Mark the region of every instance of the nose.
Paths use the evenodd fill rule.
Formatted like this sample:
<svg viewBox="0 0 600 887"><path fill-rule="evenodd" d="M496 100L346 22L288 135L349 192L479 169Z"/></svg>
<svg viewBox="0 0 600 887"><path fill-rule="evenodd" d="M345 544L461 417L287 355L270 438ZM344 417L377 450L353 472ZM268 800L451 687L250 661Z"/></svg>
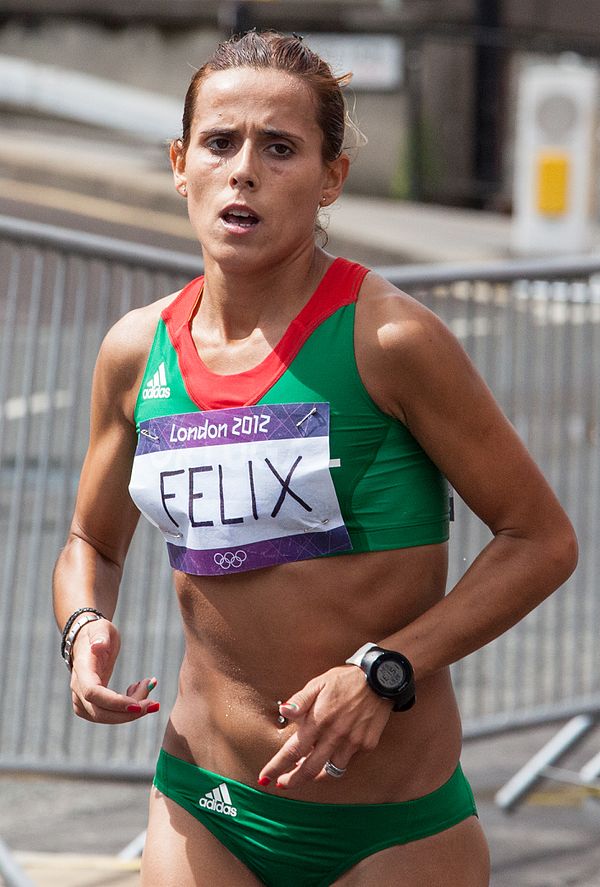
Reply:
<svg viewBox="0 0 600 887"><path fill-rule="evenodd" d="M254 190L258 186L257 166L252 145L248 142L245 142L235 156L231 168L229 182L232 187Z"/></svg>

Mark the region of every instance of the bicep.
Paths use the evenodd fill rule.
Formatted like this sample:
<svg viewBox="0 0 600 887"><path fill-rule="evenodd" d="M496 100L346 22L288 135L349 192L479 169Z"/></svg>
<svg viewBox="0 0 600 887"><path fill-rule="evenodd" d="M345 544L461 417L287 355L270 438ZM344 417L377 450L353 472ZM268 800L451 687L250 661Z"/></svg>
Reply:
<svg viewBox="0 0 600 887"><path fill-rule="evenodd" d="M83 539L110 561L122 565L140 514L129 496L128 487L136 445L135 427L127 414L127 394L120 385L120 371L111 354L101 351L96 367L92 392L90 435L89 443L81 474L70 535Z"/></svg>
<svg viewBox="0 0 600 887"><path fill-rule="evenodd" d="M122 565L140 514L129 496L128 487L135 444L117 428L108 428L96 440L91 440L82 471L71 529L71 533L87 542L109 561Z"/></svg>
<svg viewBox="0 0 600 887"><path fill-rule="evenodd" d="M456 339L437 318L425 315L421 324L415 325L408 342L401 339L394 356L395 371L388 384L390 397L399 416L465 502L494 532L529 534L561 515L562 511L553 493L512 425L503 413L487 386Z"/></svg>
<svg viewBox="0 0 600 887"><path fill-rule="evenodd" d="M421 403L407 410L409 428L464 501L495 533L518 528L538 513L538 509L553 502L554 498L541 473L513 427L504 415L481 379L471 372L454 374L451 386L446 379L440 384L445 391L445 400L425 397Z"/></svg>

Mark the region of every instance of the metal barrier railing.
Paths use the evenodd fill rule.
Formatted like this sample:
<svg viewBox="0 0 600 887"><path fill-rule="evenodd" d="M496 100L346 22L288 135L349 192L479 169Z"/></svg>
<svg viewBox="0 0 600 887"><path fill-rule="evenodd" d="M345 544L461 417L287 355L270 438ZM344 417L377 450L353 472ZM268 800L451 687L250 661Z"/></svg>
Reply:
<svg viewBox="0 0 600 887"><path fill-rule="evenodd" d="M165 721L155 717L117 728L86 724L72 716L67 675L57 653L58 638L50 607L51 570L66 535L87 438L88 406L92 369L102 337L111 323L128 310L171 292L202 271L200 259L0 217L0 522L5 551L0 576L0 768L146 779L151 775ZM595 585L600 510L598 440L600 374L600 259L525 262L446 268L385 268L382 273L431 307L460 338L543 469L575 523L581 543L581 567L568 584L509 633L454 667L454 676L468 736L565 717L600 705L600 648L595 639L600 607ZM165 718L175 693L182 648L179 620L162 540L142 521L131 548L116 617L124 640L113 682L123 687L141 674L158 674ZM458 501L451 543L450 581L454 582L490 536L486 528Z"/></svg>
<svg viewBox="0 0 600 887"><path fill-rule="evenodd" d="M34 883L23 870L4 843L0 839L0 875L2 879L0 882L7 887L35 887Z"/></svg>

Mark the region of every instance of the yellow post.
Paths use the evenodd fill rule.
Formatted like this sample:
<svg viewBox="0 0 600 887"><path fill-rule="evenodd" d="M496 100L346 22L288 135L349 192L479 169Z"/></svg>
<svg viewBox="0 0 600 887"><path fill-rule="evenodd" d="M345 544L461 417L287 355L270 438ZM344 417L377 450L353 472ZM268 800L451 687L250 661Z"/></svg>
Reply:
<svg viewBox="0 0 600 887"><path fill-rule="evenodd" d="M558 216L564 215L568 208L568 198L570 165L568 153L560 151L543 150L539 153L537 167L537 204L538 212L543 215Z"/></svg>

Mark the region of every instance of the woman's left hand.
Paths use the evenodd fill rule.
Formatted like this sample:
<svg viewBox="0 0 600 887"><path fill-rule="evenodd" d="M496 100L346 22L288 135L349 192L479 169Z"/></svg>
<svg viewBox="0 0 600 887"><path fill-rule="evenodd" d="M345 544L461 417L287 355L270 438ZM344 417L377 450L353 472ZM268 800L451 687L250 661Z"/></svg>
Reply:
<svg viewBox="0 0 600 887"><path fill-rule="evenodd" d="M305 687L280 706L280 713L296 726L296 730L259 774L259 784L266 785L276 779L278 788L288 789L310 781L332 778L322 770L328 760L337 768L346 769L355 753L375 750L393 708L391 702L376 695L367 684L363 672L354 665L333 668L308 682Z"/></svg>

